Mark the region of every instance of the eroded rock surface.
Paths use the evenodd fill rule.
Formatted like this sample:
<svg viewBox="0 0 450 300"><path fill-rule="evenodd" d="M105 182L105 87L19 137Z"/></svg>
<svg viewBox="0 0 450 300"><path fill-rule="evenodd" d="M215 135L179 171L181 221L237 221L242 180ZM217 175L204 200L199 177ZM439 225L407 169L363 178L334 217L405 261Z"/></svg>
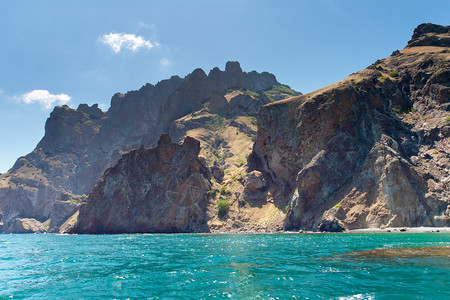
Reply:
<svg viewBox="0 0 450 300"><path fill-rule="evenodd" d="M349 229L394 226L449 226L450 218L450 79L449 27L423 23L414 31L414 35L406 48L339 82L306 95L265 105L258 114L258 134L249 162L252 168L262 172L277 197L289 205L284 229L306 229L334 231Z"/></svg>
<svg viewBox="0 0 450 300"><path fill-rule="evenodd" d="M147 149L142 147L132 151L122 157L115 167L107 169L98 183L90 193L85 203L81 205L76 226L69 232L76 233L134 233L157 232L190 232L207 231L206 222L206 193L210 188L209 180L211 176L204 160L198 157L200 150L200 142L187 136L182 144L172 143L168 134L163 134L160 139L156 148Z"/></svg>
<svg viewBox="0 0 450 300"><path fill-rule="evenodd" d="M33 218L41 222L51 221L48 231L55 232L73 213L74 204L78 205L84 195L89 193L107 167L114 166L123 154L142 145L146 147L155 147L160 135L172 128L174 121L200 109L216 95L223 97L229 89L250 92L264 91L275 85L279 85L274 75L267 73L243 72L238 62L228 62L224 72L215 67L207 76L201 68L195 70L184 78L174 76L155 85L147 84L137 91L131 91L125 94L118 93L111 98L111 106L106 113L101 111L97 105L89 106L82 103L76 110L66 106L56 107L46 122L45 135L32 153L18 159L14 166L6 174L0 174L0 220L2 232L14 232L14 223L16 218ZM251 105L248 100L255 100L258 104L252 110L268 102L259 101L259 97L249 97L244 104ZM186 134L186 129L175 133L177 140L182 140ZM241 109L233 111L234 116L247 113Z"/></svg>

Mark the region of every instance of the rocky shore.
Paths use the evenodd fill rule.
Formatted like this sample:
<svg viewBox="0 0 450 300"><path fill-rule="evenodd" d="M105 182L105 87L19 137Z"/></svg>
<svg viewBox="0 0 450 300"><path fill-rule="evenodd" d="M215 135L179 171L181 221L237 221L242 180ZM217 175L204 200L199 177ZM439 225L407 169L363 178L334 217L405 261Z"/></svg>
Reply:
<svg viewBox="0 0 450 300"><path fill-rule="evenodd" d="M0 175L0 230L4 233L44 233L49 232L104 233L182 232L231 233L272 232L447 232L450 219L450 26L420 24L405 47L338 82L304 95L278 82L272 73L243 72L238 62L227 62L224 72L215 67L207 74L198 68L184 78L174 76L155 85L147 84L138 90L113 95L109 111L82 104L75 110L66 106L56 107L46 122L45 135L32 153L20 158L8 172Z"/></svg>

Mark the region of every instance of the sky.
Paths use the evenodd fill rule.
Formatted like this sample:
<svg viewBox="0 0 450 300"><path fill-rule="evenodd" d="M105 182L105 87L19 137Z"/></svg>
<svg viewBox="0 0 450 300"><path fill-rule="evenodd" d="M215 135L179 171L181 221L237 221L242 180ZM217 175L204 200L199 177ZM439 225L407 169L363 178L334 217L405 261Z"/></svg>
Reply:
<svg viewBox="0 0 450 300"><path fill-rule="evenodd" d="M44 125L54 106L66 104L75 109L80 103L97 104L105 111L109 108L111 98L115 93L136 90L147 83L155 84L174 75L185 76L200 67L207 73L216 66L223 70L227 61L239 61L243 70L273 73L279 81L302 93L307 93L340 80L370 65L378 59L387 57L395 50L404 48L415 27L421 23L450 24L450 1L384 0L285 0L281 1L255 0L129 0L125 1L107 0L64 0L41 1L1 0L0 8L0 173L8 171L19 157L30 153L44 135Z"/></svg>

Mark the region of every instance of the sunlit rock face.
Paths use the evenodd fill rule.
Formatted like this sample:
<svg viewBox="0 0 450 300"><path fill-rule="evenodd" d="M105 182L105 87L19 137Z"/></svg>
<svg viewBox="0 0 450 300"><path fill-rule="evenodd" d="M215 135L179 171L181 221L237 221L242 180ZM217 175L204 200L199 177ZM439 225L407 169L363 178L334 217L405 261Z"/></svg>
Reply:
<svg viewBox="0 0 450 300"><path fill-rule="evenodd" d="M252 168L262 172L278 198L283 199L289 206L284 229L319 229L325 231L339 231L359 228L409 226L448 226L450 219L450 79L449 26L423 24L416 29L412 39L404 50L395 52L388 58L379 60L365 70L356 73L341 81L306 95L266 105L257 113L258 127L257 138L249 162Z"/></svg>
<svg viewBox="0 0 450 300"><path fill-rule="evenodd" d="M215 94L224 95L228 89L258 91L268 89L275 85L279 84L274 75L267 73L243 72L238 62L228 62L224 72L215 67L208 76L201 68L195 70L184 78L174 76L155 85L147 84L136 91L115 94L111 100L111 108L105 113L95 105L90 106L82 103L76 110L66 106L56 107L45 124L45 135L32 153L18 159L9 172L0 175L0 232L14 232L22 218L33 219L37 222L51 225L43 227L45 231L55 232L77 209L80 203L95 185L106 168L114 166L123 154L142 145L146 147L155 147L161 134L168 132L175 120L199 109ZM251 106L253 115L260 106L269 102L261 100L255 106L247 98L239 104ZM185 132L175 132L178 138L182 139ZM232 113L237 113L235 108Z"/></svg>

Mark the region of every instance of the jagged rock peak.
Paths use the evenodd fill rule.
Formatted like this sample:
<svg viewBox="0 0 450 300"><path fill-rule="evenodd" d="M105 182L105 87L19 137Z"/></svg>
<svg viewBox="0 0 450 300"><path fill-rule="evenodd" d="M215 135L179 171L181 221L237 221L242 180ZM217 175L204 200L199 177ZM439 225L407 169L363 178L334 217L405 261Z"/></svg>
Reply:
<svg viewBox="0 0 450 300"><path fill-rule="evenodd" d="M160 137L157 148L148 148L140 147L122 156L117 165L106 170L99 182L90 193L85 203L82 204L74 227L61 229L75 233L125 233L148 232L190 232L205 231L205 217L204 212L206 208L205 194L210 188L209 178L211 176L204 160L199 158L200 142L193 138L187 136L182 144L172 143L169 134L164 134Z"/></svg>
<svg viewBox="0 0 450 300"><path fill-rule="evenodd" d="M94 104L91 106L90 106L86 104L80 104L77 109L77 110L88 114L92 117L96 118L100 118L104 116L104 114L102 110L98 107L98 104Z"/></svg>
<svg viewBox="0 0 450 300"><path fill-rule="evenodd" d="M433 46L450 47L450 26L446 26L438 25L430 23L422 23L415 29L411 39L408 43L407 47L422 46Z"/></svg>
<svg viewBox="0 0 450 300"><path fill-rule="evenodd" d="M240 66L240 63L236 61L229 61L226 63L225 72L232 73L242 73L242 70Z"/></svg>

